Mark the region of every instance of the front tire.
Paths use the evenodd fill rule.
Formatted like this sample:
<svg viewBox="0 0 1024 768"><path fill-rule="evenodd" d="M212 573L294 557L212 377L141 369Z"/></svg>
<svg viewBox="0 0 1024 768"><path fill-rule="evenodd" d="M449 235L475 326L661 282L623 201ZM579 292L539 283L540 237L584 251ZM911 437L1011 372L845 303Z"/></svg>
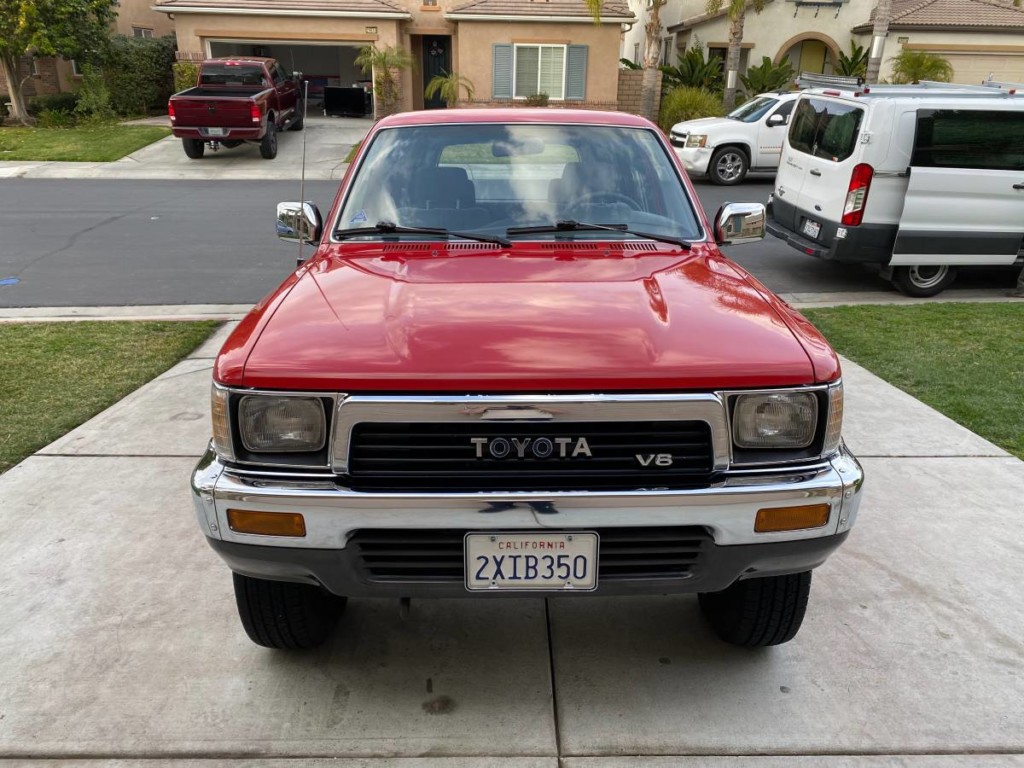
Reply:
<svg viewBox="0 0 1024 768"><path fill-rule="evenodd" d="M204 155L205 149L205 145L203 141L197 139L183 138L182 143L185 154L192 159L201 159Z"/></svg>
<svg viewBox="0 0 1024 768"><path fill-rule="evenodd" d="M276 131L276 126L271 115L268 119L266 132L259 146L261 156L265 159L273 159L277 156L278 146Z"/></svg>
<svg viewBox="0 0 1024 768"><path fill-rule="evenodd" d="M237 609L245 632L254 643L268 648L288 650L315 648L327 640L345 607L346 598L334 596L315 586L290 582L279 582L253 578L234 573L233 578Z"/></svg>
<svg viewBox="0 0 1024 768"><path fill-rule="evenodd" d="M713 155L708 167L708 175L712 182L719 185L734 185L739 183L746 177L749 167L749 162L743 150L737 147L724 147L717 150Z"/></svg>
<svg viewBox="0 0 1024 768"><path fill-rule="evenodd" d="M781 644L789 641L796 635L804 619L811 583L811 571L795 574L751 579L737 582L723 591L699 594L700 608L718 636L727 643L747 647L761 647Z"/></svg>
<svg viewBox="0 0 1024 768"><path fill-rule="evenodd" d="M289 131L302 131L304 127L304 123L305 105L300 101L296 106L296 111L297 117L289 127Z"/></svg>
<svg viewBox="0 0 1024 768"><path fill-rule="evenodd" d="M895 267L892 274L891 281L896 288L906 295L914 297L929 297L937 295L954 282L957 274L956 268L946 265L925 266L915 265Z"/></svg>

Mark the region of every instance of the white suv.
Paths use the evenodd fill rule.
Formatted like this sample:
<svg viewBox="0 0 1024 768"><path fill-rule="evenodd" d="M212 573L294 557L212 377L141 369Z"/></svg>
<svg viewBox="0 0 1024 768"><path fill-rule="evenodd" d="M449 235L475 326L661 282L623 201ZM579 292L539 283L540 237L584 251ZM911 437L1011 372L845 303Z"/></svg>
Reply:
<svg viewBox="0 0 1024 768"><path fill-rule="evenodd" d="M743 180L748 172L775 172L778 168L789 116L799 95L799 91L780 91L761 94L738 107L725 117L704 118L677 123L671 129L669 139L688 174L708 175L713 183L731 186Z"/></svg>

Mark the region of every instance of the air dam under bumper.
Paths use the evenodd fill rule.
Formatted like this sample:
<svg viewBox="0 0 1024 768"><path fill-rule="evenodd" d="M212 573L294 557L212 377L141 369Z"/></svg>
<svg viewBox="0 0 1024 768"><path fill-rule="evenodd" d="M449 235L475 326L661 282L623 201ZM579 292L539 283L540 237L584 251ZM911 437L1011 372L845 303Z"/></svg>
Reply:
<svg viewBox="0 0 1024 768"><path fill-rule="evenodd" d="M452 597L496 594L466 591L461 581L376 580L368 576L354 547L347 546L356 532L366 530L531 531L616 528L645 529L680 527L703 530L709 536L698 567L683 577L599 580L598 591L583 594L647 594L709 592L724 589L738 579L805 571L820 565L842 543L856 519L864 475L855 458L844 447L834 458L809 468L729 475L722 483L696 490L608 492L401 494L352 492L328 480L300 480L242 476L229 470L208 450L193 474L192 488L199 524L211 545L235 572L258 578L321 584L335 594L350 596ZM293 538L239 534L229 528L226 516L229 509L302 513L307 536ZM780 533L754 533L754 519L759 508L822 503L830 505L829 521L821 528ZM523 596L523 592L495 593Z"/></svg>

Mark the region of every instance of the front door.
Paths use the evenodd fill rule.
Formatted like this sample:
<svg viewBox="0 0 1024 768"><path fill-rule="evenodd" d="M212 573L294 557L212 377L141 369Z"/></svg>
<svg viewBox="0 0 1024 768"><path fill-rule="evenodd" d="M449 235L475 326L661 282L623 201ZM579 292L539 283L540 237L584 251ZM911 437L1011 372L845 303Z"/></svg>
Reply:
<svg viewBox="0 0 1024 768"><path fill-rule="evenodd" d="M451 72L451 36L424 36L422 41L423 55L423 84L424 90L435 76L445 76ZM424 93L424 109L439 109L448 106L439 93L428 99Z"/></svg>

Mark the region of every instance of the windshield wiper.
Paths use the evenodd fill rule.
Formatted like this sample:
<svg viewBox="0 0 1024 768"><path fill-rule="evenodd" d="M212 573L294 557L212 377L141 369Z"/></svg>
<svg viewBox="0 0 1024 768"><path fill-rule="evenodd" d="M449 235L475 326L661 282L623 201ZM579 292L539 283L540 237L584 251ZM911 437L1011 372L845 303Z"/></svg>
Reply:
<svg viewBox="0 0 1024 768"><path fill-rule="evenodd" d="M613 231L653 240L675 244L686 250L691 249L691 242L675 237L629 229L626 224L601 224L585 223L572 220L561 220L552 225L507 228L506 233L510 238L517 235L565 232L594 231Z"/></svg>
<svg viewBox="0 0 1024 768"><path fill-rule="evenodd" d="M334 230L333 235L336 239L373 234L418 234L437 235L445 238L454 237L496 244L507 248L512 244L508 239L495 235L490 235L453 231L443 228L399 226L389 221L383 220L372 226Z"/></svg>

